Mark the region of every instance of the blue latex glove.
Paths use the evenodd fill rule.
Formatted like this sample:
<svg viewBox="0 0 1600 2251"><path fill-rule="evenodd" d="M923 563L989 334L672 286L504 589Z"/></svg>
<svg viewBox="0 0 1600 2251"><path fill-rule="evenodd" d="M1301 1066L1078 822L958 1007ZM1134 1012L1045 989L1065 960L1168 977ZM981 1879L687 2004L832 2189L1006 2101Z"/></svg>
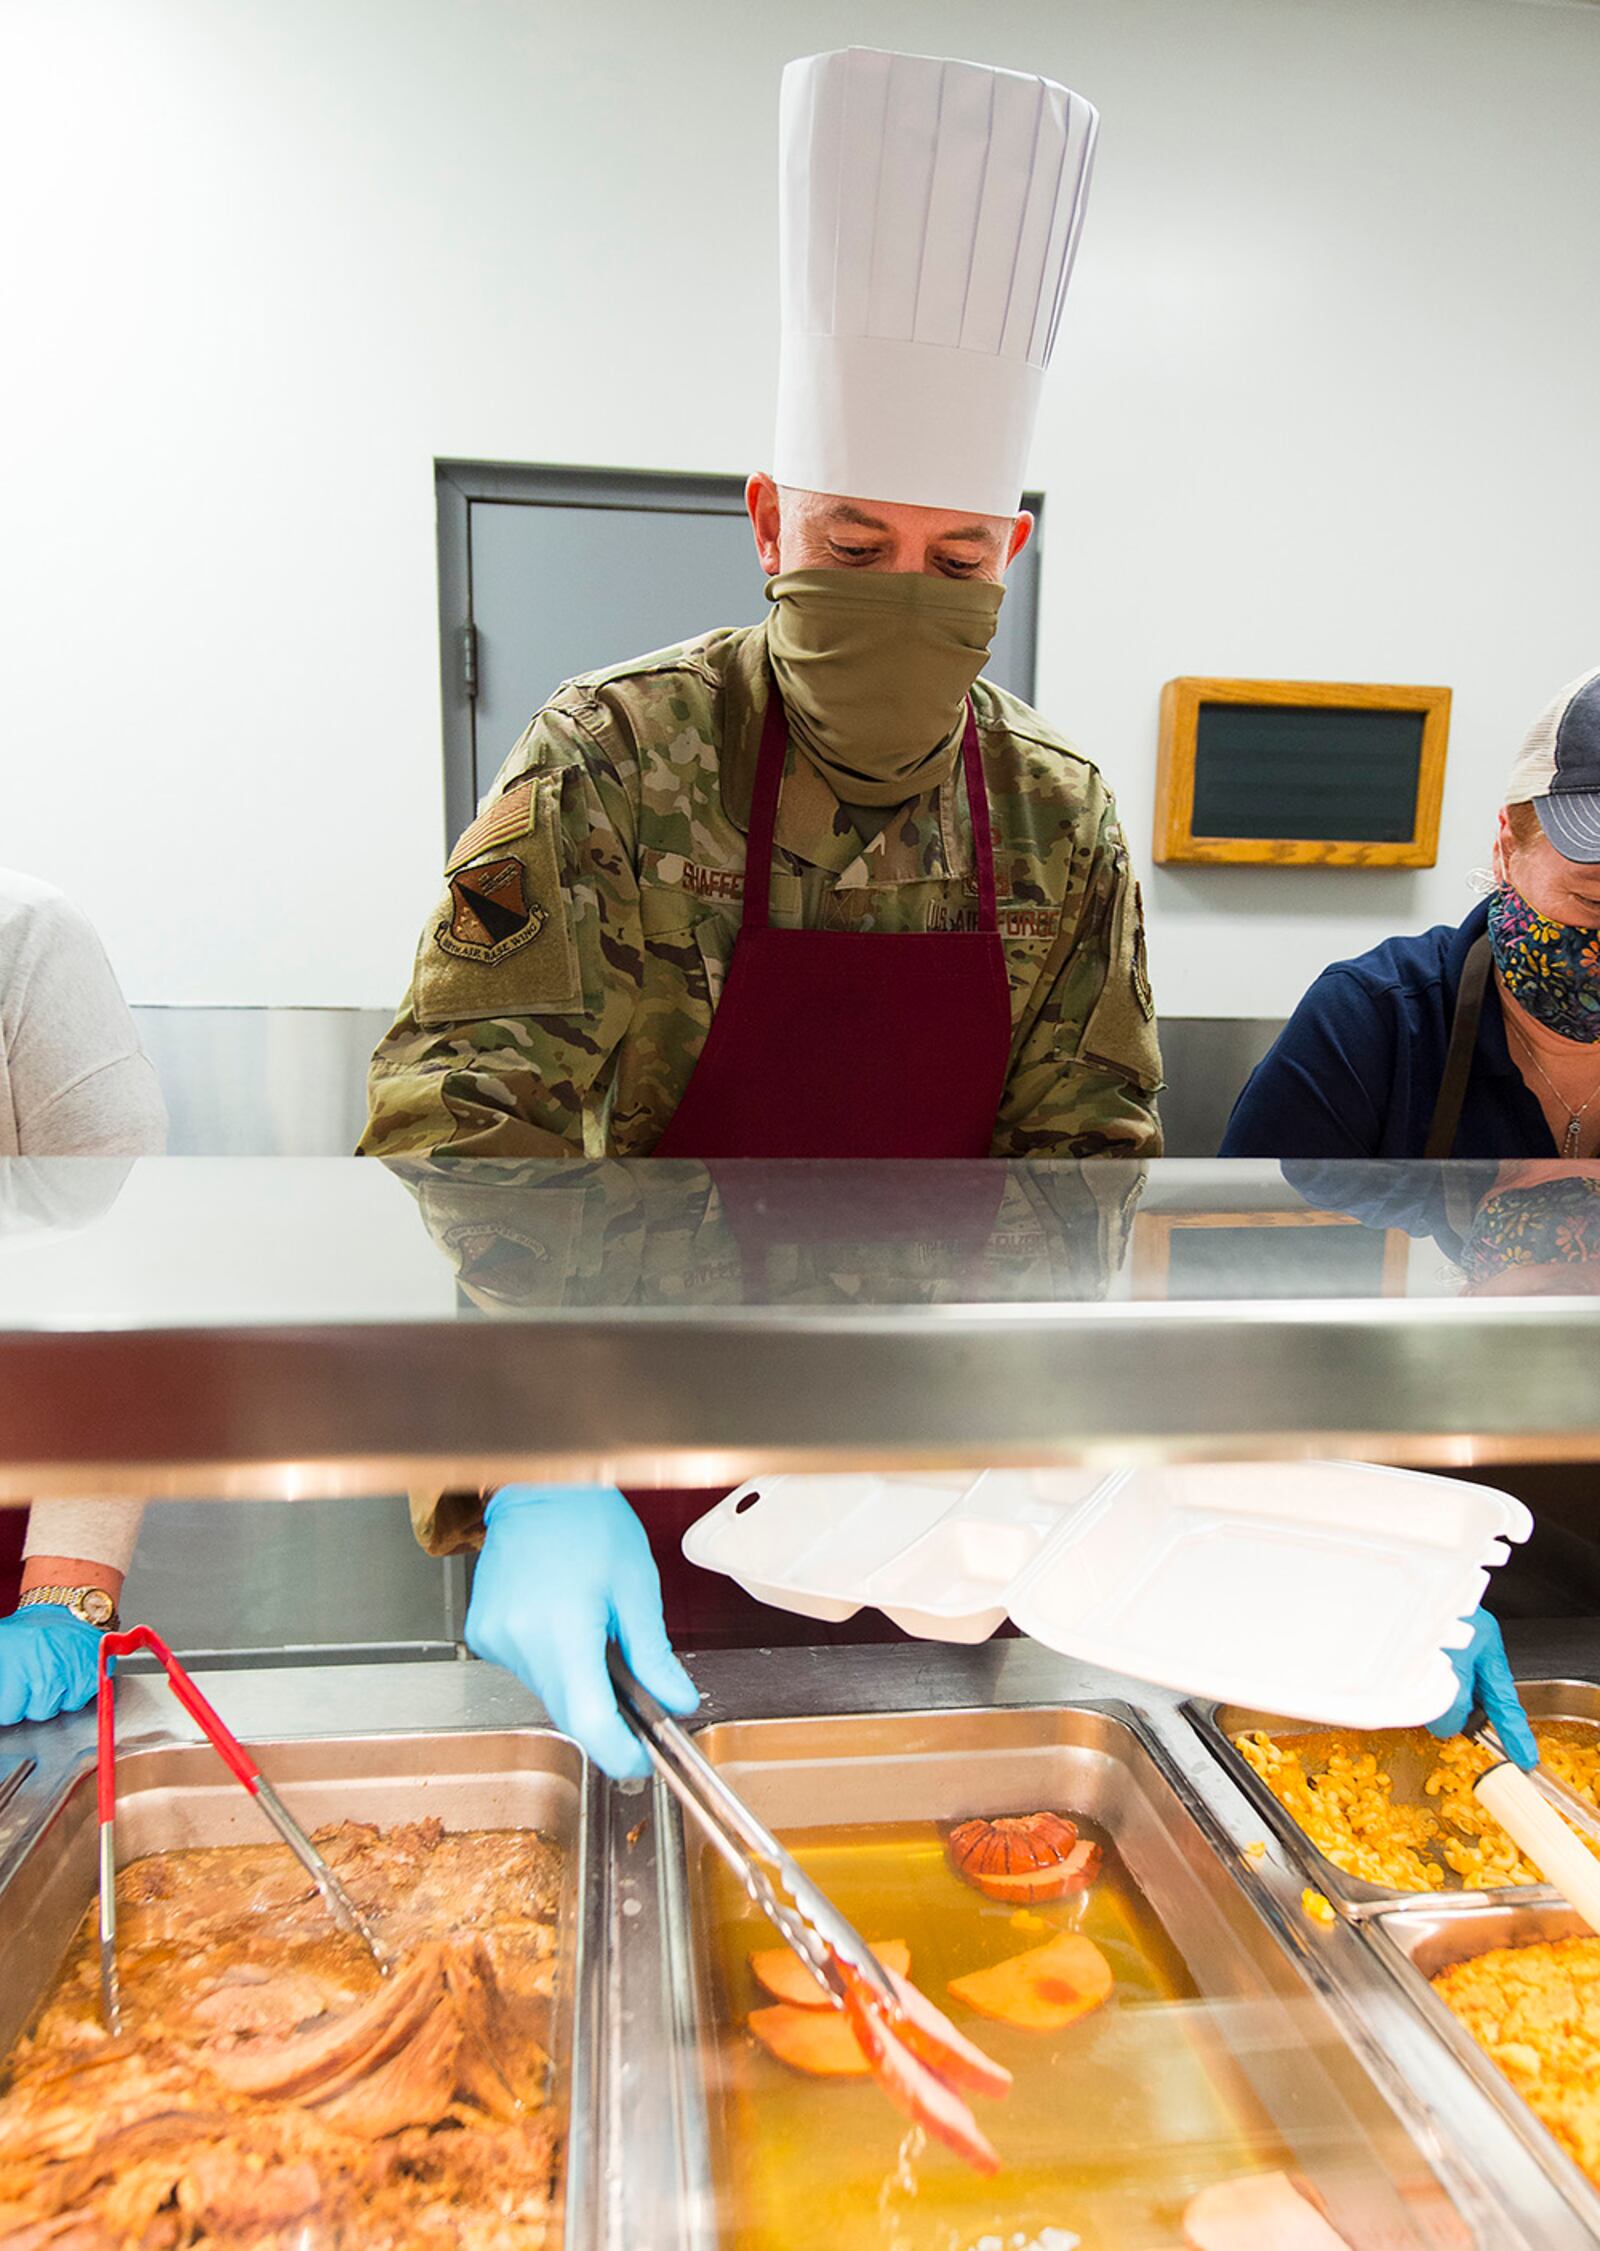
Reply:
<svg viewBox="0 0 1600 2251"><path fill-rule="evenodd" d="M1429 1728L1439 1738L1459 1734L1474 1706L1480 1706L1498 1733L1505 1750L1515 1763L1527 1770L1538 1763L1538 1749L1517 1693L1497 1621L1481 1608L1471 1616L1472 1638L1465 1647L1445 1651L1457 1676L1458 1696Z"/></svg>
<svg viewBox="0 0 1600 2251"><path fill-rule="evenodd" d="M572 1736L601 1768L615 1779L639 1778L649 1771L648 1757L620 1714L606 1668L606 1644L615 1638L631 1670L662 1704L680 1715L696 1708L699 1693L668 1645L657 1570L642 1524L620 1492L612 1488L514 1486L501 1489L487 1504L485 1540L475 1574L464 1636L476 1655L505 1666L540 1698L558 1729Z"/></svg>
<svg viewBox="0 0 1600 2251"><path fill-rule="evenodd" d="M40 1603L0 1619L0 1726L27 1720L41 1721L81 1708L95 1696L101 1630L82 1621L63 1605Z"/></svg>

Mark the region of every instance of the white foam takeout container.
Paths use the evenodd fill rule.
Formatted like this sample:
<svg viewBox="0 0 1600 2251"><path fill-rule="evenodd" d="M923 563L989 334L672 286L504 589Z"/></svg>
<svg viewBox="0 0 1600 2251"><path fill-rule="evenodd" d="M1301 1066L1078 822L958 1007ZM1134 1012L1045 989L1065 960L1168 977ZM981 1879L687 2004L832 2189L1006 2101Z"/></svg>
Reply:
<svg viewBox="0 0 1600 2251"><path fill-rule="evenodd" d="M1456 1682L1445 1649L1462 1646L1491 1571L1533 1528L1523 1503L1487 1486L1354 1462L1168 1464L1119 1471L1059 1470L775 1477L749 1480L691 1527L682 1544L689 1561L733 1578L756 1598L818 1620L841 1621L870 1604L912 1635L961 1643L984 1640L1009 1616L1022 1631L1063 1654L1181 1692L1362 1729L1423 1723L1450 1705Z"/></svg>

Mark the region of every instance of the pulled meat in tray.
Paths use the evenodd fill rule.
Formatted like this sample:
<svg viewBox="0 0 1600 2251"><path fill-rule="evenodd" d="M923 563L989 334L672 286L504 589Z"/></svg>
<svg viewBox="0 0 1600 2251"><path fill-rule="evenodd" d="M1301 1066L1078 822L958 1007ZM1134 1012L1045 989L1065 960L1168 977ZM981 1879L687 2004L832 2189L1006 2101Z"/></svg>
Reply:
<svg viewBox="0 0 1600 2251"><path fill-rule="evenodd" d="M152 1856L123 1870L118 1883L124 2034L113 2040L101 2028L94 1929L86 1924L34 2021L13 2052L0 2098L0 2251L187 2251L187 2247L298 2251L359 2244L367 2251L540 2251L555 2244L560 2127L546 2105L561 1852L533 1832L448 1833L432 1818L384 1830L351 1821L318 1832L318 1842L396 1959L384 1980L359 1942L334 1930L308 1878L285 1846L229 1847Z"/></svg>

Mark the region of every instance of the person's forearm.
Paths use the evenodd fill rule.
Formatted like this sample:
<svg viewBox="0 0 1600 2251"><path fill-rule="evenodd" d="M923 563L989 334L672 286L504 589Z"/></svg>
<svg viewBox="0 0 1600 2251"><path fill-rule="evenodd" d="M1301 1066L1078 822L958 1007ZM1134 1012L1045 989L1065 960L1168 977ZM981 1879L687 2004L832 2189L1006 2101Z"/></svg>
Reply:
<svg viewBox="0 0 1600 2251"><path fill-rule="evenodd" d="M145 1505L138 1501L108 1500L98 1501L41 1501L31 1505L25 1541L21 1593L46 1585L98 1586L118 1599L136 1544Z"/></svg>
<svg viewBox="0 0 1600 2251"><path fill-rule="evenodd" d="M119 1602L125 1573L112 1566L86 1558L41 1555L28 1558L23 1567L18 1594L25 1595L45 1587L98 1588L110 1595L114 1603Z"/></svg>

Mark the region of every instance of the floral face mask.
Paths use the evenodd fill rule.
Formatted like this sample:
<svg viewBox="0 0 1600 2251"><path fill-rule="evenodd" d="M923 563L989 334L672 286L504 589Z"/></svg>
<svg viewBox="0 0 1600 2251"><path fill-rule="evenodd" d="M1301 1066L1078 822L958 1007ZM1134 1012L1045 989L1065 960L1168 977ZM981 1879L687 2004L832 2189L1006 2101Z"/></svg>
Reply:
<svg viewBox="0 0 1600 2251"><path fill-rule="evenodd" d="M1512 886L1502 883L1489 901L1488 930L1494 961L1508 993L1536 1020L1563 1037L1581 1043L1600 1043L1600 929L1560 923L1537 912Z"/></svg>

